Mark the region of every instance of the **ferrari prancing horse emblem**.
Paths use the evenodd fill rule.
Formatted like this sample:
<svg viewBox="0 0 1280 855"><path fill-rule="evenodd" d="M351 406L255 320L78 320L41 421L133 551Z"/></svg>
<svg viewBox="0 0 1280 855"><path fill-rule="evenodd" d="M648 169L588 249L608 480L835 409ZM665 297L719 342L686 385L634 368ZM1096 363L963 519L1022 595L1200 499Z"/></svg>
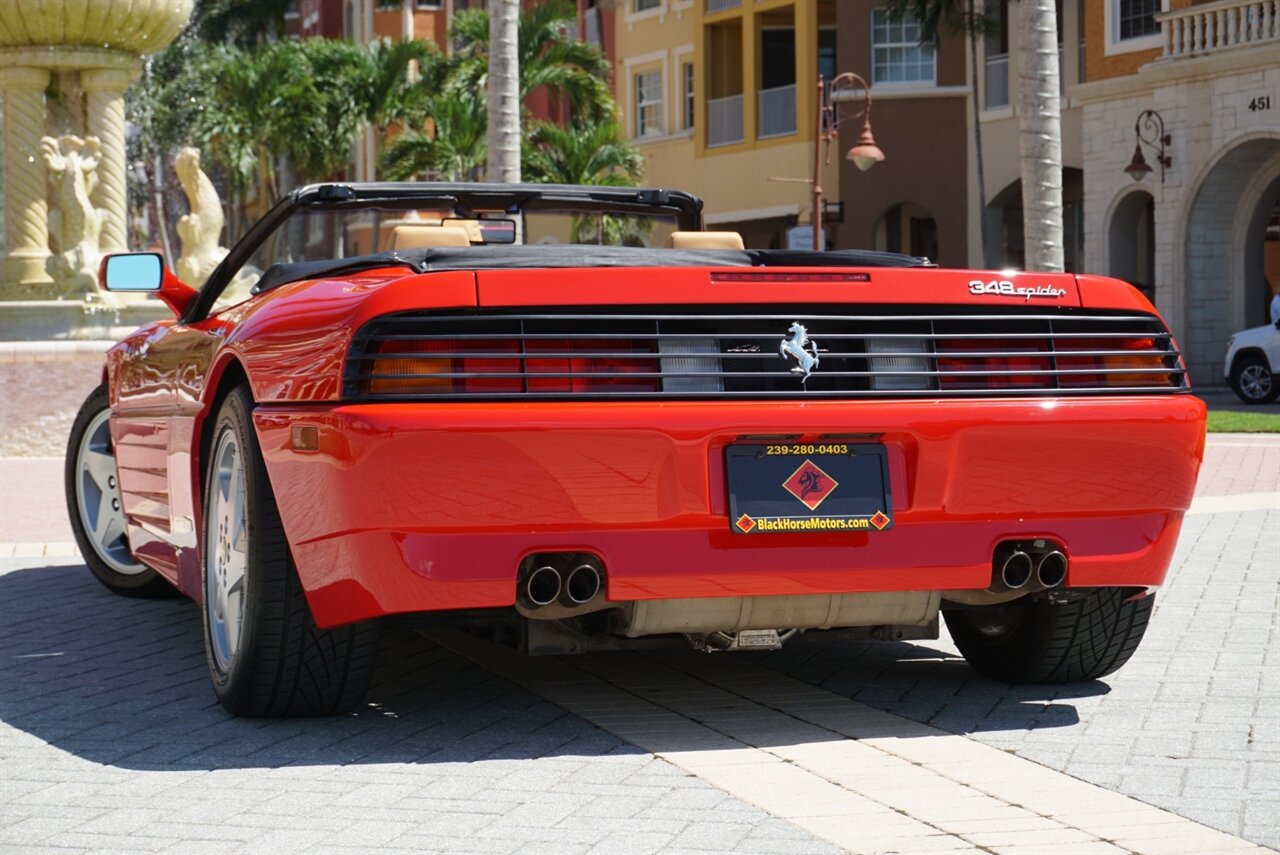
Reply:
<svg viewBox="0 0 1280 855"><path fill-rule="evenodd" d="M789 328L786 336L781 342L779 352L783 359L790 363L793 359L796 364L790 369L791 373L801 376L802 384L806 382L813 369L817 367L819 363L817 343L809 339L806 328L798 322L794 322Z"/></svg>

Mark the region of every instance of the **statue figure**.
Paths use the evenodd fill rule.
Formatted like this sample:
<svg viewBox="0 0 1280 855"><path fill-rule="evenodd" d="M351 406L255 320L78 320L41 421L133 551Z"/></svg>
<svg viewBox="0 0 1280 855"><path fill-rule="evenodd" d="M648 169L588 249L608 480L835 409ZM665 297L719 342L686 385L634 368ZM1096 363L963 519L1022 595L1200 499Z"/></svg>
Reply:
<svg viewBox="0 0 1280 855"><path fill-rule="evenodd" d="M91 205L90 196L99 181L96 171L102 157L100 140L92 135L83 139L71 134L57 137L43 137L41 141L42 156L48 170L51 187L49 213L49 230L52 255L46 260L46 270L54 280L60 295L97 295L97 274L101 258L100 237L108 213Z"/></svg>
<svg viewBox="0 0 1280 855"><path fill-rule="evenodd" d="M179 279L194 287L200 287L229 250L219 245L218 241L224 226L224 214L218 194L207 174L200 168L200 151L192 147L183 147L174 159L174 167L189 204L190 213L181 217L177 225L177 231L182 243L181 254L177 262L176 273Z"/></svg>

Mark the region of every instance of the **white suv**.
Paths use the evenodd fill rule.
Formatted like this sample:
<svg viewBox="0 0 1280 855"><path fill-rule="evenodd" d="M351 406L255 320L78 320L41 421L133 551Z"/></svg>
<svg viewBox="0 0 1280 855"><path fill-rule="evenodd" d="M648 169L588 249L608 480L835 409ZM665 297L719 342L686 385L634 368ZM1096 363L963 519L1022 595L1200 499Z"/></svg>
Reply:
<svg viewBox="0 0 1280 855"><path fill-rule="evenodd" d="M1280 393L1280 380L1275 376L1280 369L1280 322L1241 331L1228 338L1224 369L1224 377L1239 397L1247 404L1265 404L1274 401Z"/></svg>

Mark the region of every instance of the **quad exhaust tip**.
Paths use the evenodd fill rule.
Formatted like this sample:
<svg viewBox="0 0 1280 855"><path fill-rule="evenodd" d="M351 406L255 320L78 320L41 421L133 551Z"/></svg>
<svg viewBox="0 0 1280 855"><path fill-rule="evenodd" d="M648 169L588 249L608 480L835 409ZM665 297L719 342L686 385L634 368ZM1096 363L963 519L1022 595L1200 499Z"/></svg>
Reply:
<svg viewBox="0 0 1280 855"><path fill-rule="evenodd" d="M525 593L528 600L533 606L545 606L555 601L560 595L562 588L562 578L560 573L554 566L545 565L536 568L529 573L525 585Z"/></svg>
<svg viewBox="0 0 1280 855"><path fill-rule="evenodd" d="M1020 550L1014 550L1000 567L1000 578L1006 588L1010 590L1017 590L1023 588L1030 581L1033 570L1033 563L1030 555Z"/></svg>
<svg viewBox="0 0 1280 855"><path fill-rule="evenodd" d="M1038 583L1045 589L1056 588L1064 582L1067 573L1068 563L1066 556L1060 551L1055 549L1042 555L1036 563L1035 572Z"/></svg>
<svg viewBox="0 0 1280 855"><path fill-rule="evenodd" d="M604 597L605 571L602 561L597 555L587 552L545 552L529 556L518 571L516 587L516 608L528 617L559 619L600 610L606 606Z"/></svg>
<svg viewBox="0 0 1280 855"><path fill-rule="evenodd" d="M601 575L598 567L590 563L581 563L570 570L564 581L563 590L563 600L565 605L571 606L582 605L594 599L601 589Z"/></svg>
<svg viewBox="0 0 1280 855"><path fill-rule="evenodd" d="M993 556L993 574L989 591L996 593L1019 591L1029 593L1054 589L1065 583L1070 560L1058 545L1048 540L1038 539L1033 541L1005 541L998 546Z"/></svg>

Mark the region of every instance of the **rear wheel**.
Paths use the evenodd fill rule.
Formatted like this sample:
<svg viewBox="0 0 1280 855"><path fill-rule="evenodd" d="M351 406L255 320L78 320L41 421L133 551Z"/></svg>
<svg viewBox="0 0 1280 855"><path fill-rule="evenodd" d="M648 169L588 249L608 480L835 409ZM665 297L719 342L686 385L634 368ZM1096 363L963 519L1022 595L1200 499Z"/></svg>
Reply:
<svg viewBox="0 0 1280 855"><path fill-rule="evenodd" d="M350 710L363 699L376 657L377 626L372 621L331 630L318 629L312 617L286 542L274 497L252 427L252 399L245 387L236 387L225 397L216 417L207 470L204 512L203 605L206 657L216 696L226 709L236 715L260 717L328 715Z"/></svg>
<svg viewBox="0 0 1280 855"><path fill-rule="evenodd" d="M113 444L109 428L109 408L107 387L104 383L94 390L84 402L73 423L65 459L64 486L72 531L87 567L100 582L113 592L127 596L149 598L175 595L176 590L159 574L134 559L128 538Z"/></svg>
<svg viewBox="0 0 1280 855"><path fill-rule="evenodd" d="M1265 404L1274 401L1280 394L1280 386L1265 359L1257 355L1249 355L1237 360L1230 377L1230 384L1240 399L1249 404Z"/></svg>
<svg viewBox="0 0 1280 855"><path fill-rule="evenodd" d="M959 650L974 669L993 680L1010 683L1066 683L1100 678L1120 668L1135 652L1145 632L1154 603L1154 594L1131 602L1127 589L1099 588L1065 602L1053 602L1049 597L1025 598L1007 604L943 612L946 624Z"/></svg>

